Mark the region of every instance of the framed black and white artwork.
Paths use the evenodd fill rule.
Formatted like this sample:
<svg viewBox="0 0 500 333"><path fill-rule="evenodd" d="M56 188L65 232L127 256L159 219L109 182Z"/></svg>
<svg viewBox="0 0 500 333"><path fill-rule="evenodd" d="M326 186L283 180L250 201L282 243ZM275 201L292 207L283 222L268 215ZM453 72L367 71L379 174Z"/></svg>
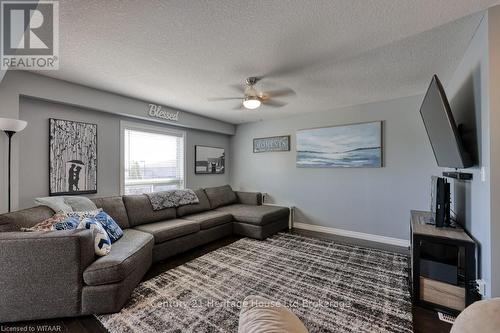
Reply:
<svg viewBox="0 0 500 333"><path fill-rule="evenodd" d="M90 194L97 193L97 124L92 124L51 118L49 121L49 192L50 196L63 195Z"/></svg>
<svg viewBox="0 0 500 333"><path fill-rule="evenodd" d="M195 148L195 174L224 174L225 170L225 152L224 148L213 147L205 146L201 146L197 145Z"/></svg>

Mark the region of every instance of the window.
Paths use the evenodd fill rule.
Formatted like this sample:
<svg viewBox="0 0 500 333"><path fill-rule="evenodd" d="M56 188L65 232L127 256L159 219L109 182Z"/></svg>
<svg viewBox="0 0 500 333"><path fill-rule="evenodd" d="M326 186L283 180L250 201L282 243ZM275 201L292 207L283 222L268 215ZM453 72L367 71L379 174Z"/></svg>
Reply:
<svg viewBox="0 0 500 333"><path fill-rule="evenodd" d="M123 194L137 194L148 193L173 189L185 188L185 154L184 149L185 133L181 131L176 131L157 127L133 124L122 122L122 154L121 181Z"/></svg>

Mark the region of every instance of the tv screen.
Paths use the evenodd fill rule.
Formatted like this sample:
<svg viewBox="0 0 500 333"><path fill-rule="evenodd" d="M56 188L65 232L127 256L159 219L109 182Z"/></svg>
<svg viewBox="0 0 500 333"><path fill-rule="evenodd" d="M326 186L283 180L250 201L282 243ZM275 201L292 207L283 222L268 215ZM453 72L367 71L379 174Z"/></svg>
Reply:
<svg viewBox="0 0 500 333"><path fill-rule="evenodd" d="M442 167L459 168L466 168L472 166L471 159L464 149L449 103L441 83L436 75L434 75L421 105L420 112L433 150L438 166Z"/></svg>

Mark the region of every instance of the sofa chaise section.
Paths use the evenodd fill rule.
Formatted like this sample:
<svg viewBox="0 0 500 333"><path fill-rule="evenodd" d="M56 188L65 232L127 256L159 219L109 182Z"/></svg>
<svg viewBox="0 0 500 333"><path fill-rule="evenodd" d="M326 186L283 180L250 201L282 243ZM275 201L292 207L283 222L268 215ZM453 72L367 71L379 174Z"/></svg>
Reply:
<svg viewBox="0 0 500 333"><path fill-rule="evenodd" d="M263 226L285 218L288 224L289 209L285 207L269 206L262 205L260 206L255 206L243 204L233 204L231 205L217 208L216 211L232 215L234 221L250 224L258 226Z"/></svg>
<svg viewBox="0 0 500 333"><path fill-rule="evenodd" d="M224 213L228 213L232 215L234 220L233 225L233 230L235 234L241 235L262 240L284 229L288 228L289 220L289 209L285 207L269 206L262 205L260 206L254 206L243 204L235 204L217 208L216 210Z"/></svg>
<svg viewBox="0 0 500 333"><path fill-rule="evenodd" d="M264 239L275 233L287 228L289 221L289 209L285 207L262 205L262 197L261 193L253 192L233 192L230 185L206 189L206 193L212 208L217 212L228 214L232 216L233 222L233 233L240 235L260 239Z"/></svg>

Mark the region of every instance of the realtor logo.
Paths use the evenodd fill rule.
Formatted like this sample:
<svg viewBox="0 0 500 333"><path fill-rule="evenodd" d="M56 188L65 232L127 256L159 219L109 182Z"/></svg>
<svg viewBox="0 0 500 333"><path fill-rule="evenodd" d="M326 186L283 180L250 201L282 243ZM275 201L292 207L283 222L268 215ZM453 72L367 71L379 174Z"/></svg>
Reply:
<svg viewBox="0 0 500 333"><path fill-rule="evenodd" d="M58 12L58 1L1 1L1 47L0 54L1 70L57 70L59 65L59 36L58 25L59 21Z"/></svg>

